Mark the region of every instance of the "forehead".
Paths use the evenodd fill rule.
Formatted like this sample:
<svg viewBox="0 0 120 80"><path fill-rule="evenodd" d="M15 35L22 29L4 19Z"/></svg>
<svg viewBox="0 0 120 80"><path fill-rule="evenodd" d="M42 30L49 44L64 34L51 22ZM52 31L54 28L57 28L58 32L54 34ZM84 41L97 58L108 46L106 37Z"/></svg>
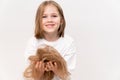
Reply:
<svg viewBox="0 0 120 80"><path fill-rule="evenodd" d="M43 13L45 14L54 13L58 14L59 13L57 7L53 5L47 5L45 8Z"/></svg>

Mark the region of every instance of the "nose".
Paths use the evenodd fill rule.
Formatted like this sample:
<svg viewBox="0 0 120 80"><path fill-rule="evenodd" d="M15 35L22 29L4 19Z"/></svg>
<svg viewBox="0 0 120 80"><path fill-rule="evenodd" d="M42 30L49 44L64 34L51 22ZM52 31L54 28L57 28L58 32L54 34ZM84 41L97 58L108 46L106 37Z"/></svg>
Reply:
<svg viewBox="0 0 120 80"><path fill-rule="evenodd" d="M47 20L50 21L52 21L52 17L49 16Z"/></svg>

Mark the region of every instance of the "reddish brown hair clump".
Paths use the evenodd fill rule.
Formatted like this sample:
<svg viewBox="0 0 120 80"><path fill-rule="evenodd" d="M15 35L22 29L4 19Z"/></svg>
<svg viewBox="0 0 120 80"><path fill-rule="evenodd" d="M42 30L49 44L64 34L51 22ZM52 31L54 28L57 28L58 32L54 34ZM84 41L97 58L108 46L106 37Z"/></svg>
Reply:
<svg viewBox="0 0 120 80"><path fill-rule="evenodd" d="M58 67L57 68L57 69L59 73L62 80L67 80L69 77L70 73L68 72L66 62L63 58L58 52L57 50L52 47L48 46L47 46L43 48L38 48L37 53L36 51L36 55L30 56L29 59L31 62L27 69L24 71L24 77L26 78L30 78L31 79L32 77L33 80L37 78L38 78L39 74L40 73L36 70L35 66L37 61L43 61L45 63L49 61L52 61L54 63L55 61ZM53 71L45 71L43 76L42 77L43 80L52 80L55 75Z"/></svg>

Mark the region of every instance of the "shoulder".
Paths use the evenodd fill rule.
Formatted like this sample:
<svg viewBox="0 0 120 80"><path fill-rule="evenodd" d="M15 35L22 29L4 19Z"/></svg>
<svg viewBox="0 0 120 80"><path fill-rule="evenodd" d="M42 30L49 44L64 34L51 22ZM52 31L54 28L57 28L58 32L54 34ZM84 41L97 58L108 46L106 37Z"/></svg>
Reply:
<svg viewBox="0 0 120 80"><path fill-rule="evenodd" d="M65 35L63 39L63 43L60 45L63 45L64 49L63 48L64 54L65 55L72 54L76 53L76 48L74 39L70 36L69 35Z"/></svg>
<svg viewBox="0 0 120 80"><path fill-rule="evenodd" d="M29 38L29 41L37 41L39 39L37 39L33 36Z"/></svg>
<svg viewBox="0 0 120 80"><path fill-rule="evenodd" d="M28 46L30 44L34 46L38 43L39 39L37 39L33 36L29 38L28 41Z"/></svg>
<svg viewBox="0 0 120 80"><path fill-rule="evenodd" d="M60 45L61 45L65 48L66 47L67 48L74 44L74 40L71 36L67 35L63 35L65 36L61 38Z"/></svg>
<svg viewBox="0 0 120 80"><path fill-rule="evenodd" d="M63 39L65 42L66 43L70 44L74 42L74 40L71 36L67 35L64 35Z"/></svg>

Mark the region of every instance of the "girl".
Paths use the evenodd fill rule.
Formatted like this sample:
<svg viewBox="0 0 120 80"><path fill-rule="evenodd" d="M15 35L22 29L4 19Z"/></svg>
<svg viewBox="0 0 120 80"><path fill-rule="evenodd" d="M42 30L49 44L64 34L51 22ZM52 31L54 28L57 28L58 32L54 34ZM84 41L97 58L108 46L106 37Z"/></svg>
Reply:
<svg viewBox="0 0 120 80"><path fill-rule="evenodd" d="M50 0L42 2L40 6L39 6L36 14L35 25L35 32L34 37L32 37L28 43L28 47L27 47L25 55L26 59L31 55L34 55L38 47L44 44L47 45L54 47L60 54L65 60L67 63L67 67L70 73L71 73L71 71L75 68L76 58L76 50L74 45L74 41L70 36L66 35L64 35L64 31L66 23L65 20L64 15L62 9L59 4L54 1ZM55 75L54 80L60 80L60 77L57 71L57 65L54 65L50 62L47 63L49 70L50 70L54 72L56 76ZM40 76L43 75L44 71L45 71L44 64L41 60L40 62L37 62L36 67L36 69L40 72ZM40 80L40 77L37 79L35 80Z"/></svg>

